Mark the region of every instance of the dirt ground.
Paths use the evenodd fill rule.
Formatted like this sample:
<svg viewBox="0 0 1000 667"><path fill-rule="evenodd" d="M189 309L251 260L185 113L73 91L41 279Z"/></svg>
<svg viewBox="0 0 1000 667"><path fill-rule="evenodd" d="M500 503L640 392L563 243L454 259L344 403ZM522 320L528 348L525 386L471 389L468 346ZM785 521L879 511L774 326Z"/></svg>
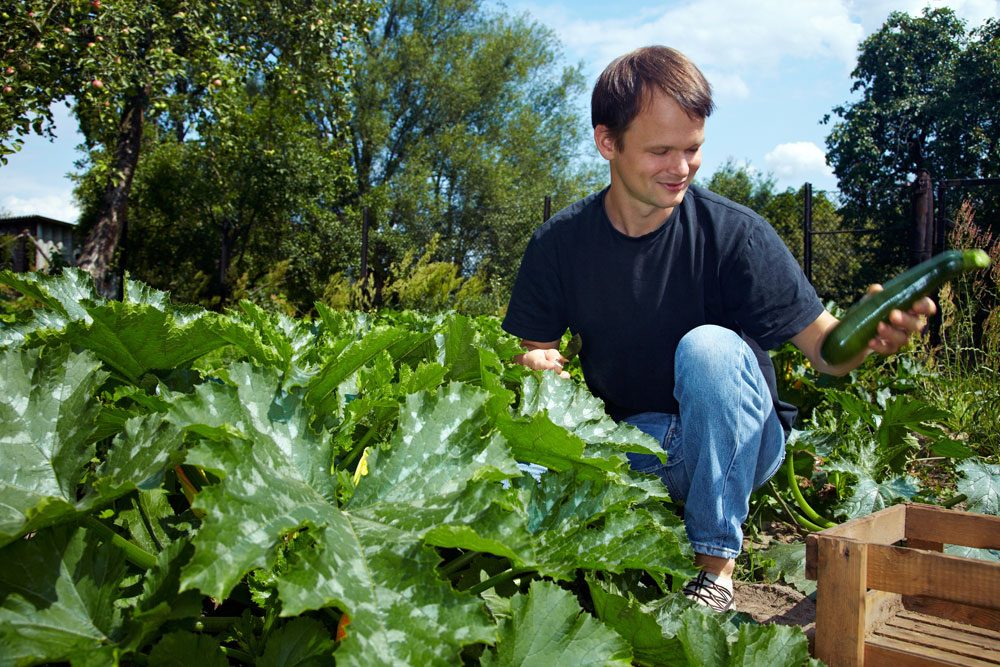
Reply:
<svg viewBox="0 0 1000 667"><path fill-rule="evenodd" d="M808 637L811 649L814 641L816 611L814 602L808 597L794 588L780 584L753 584L735 581L735 602L737 611L746 613L758 622L801 626Z"/></svg>

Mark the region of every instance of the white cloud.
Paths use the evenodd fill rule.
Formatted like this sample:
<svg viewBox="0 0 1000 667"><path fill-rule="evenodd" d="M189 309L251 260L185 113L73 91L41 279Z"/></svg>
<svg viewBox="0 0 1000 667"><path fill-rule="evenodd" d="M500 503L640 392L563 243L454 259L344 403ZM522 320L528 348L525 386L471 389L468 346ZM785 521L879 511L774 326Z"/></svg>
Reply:
<svg viewBox="0 0 1000 667"><path fill-rule="evenodd" d="M863 27L866 35L878 30L892 11L902 11L914 16L922 15L924 7L942 8L940 7L950 7L958 17L966 21L968 29L981 25L988 19L1000 16L1000 0L952 0L948 1L936 0L848 0L847 4L851 15L857 18Z"/></svg>
<svg viewBox="0 0 1000 667"><path fill-rule="evenodd" d="M768 169L780 181L784 183L789 182L799 184L806 181L818 179L826 180L832 177L833 171L826 163L824 151L813 142L803 141L780 144L765 155L765 163Z"/></svg>
<svg viewBox="0 0 1000 667"><path fill-rule="evenodd" d="M75 223L79 217L79 209L73 201L70 190L59 190L25 197L7 194L0 198L0 211L15 215L40 215L63 221Z"/></svg>
<svg viewBox="0 0 1000 667"><path fill-rule="evenodd" d="M555 30L571 58L583 60L592 79L613 58L642 45L663 44L677 48L693 59L718 87L721 94L733 93L740 97L749 93L745 79L750 75L774 73L783 60L808 58L835 59L849 69L854 65L857 44L863 36L862 26L851 18L845 3L826 0L802 0L792 3L781 0L687 0L669 7L629 13L629 18L605 18L571 19L572 14L564 8L531 6L532 15Z"/></svg>

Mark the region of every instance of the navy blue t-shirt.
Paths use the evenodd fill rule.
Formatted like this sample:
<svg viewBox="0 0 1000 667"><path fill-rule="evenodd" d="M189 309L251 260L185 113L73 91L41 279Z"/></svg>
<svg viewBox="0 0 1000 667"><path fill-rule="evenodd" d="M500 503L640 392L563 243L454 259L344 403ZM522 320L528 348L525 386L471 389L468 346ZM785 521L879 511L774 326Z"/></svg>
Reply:
<svg viewBox="0 0 1000 667"><path fill-rule="evenodd" d="M766 352L799 333L822 313L823 306L792 255L770 225L756 213L704 189L692 186L665 224L647 235L631 238L615 229L602 206L606 188L559 212L537 229L526 248L502 328L519 338L537 341L557 341L567 328L582 337L581 364L590 391L605 402L608 414L616 420L645 411L679 413L674 393L674 351L683 334L702 324L717 324L739 332L755 352L786 431L791 427L796 410L777 400L774 369Z"/></svg>

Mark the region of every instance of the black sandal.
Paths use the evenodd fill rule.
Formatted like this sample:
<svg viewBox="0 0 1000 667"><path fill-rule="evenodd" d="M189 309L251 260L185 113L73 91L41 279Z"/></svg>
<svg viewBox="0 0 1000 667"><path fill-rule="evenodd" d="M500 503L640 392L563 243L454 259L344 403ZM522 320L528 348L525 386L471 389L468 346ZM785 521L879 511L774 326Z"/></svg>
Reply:
<svg viewBox="0 0 1000 667"><path fill-rule="evenodd" d="M734 598L733 591L721 584L709 579L706 572L702 570L697 577L686 584L683 593L686 597L694 602L708 607L719 613L734 609Z"/></svg>

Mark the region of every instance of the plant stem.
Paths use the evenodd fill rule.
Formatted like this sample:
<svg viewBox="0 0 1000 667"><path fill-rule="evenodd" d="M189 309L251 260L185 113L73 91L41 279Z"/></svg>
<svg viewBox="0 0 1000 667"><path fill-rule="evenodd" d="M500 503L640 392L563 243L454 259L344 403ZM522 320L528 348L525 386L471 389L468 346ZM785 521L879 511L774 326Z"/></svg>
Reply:
<svg viewBox="0 0 1000 667"><path fill-rule="evenodd" d="M939 504L944 508L951 508L968 499L965 494L959 494Z"/></svg>
<svg viewBox="0 0 1000 667"><path fill-rule="evenodd" d="M785 464L787 479L792 495L799 507L810 521L822 528L829 528L837 525L818 514L807 502L802 494L795 477L793 457L794 458L793 452L789 451L787 455Z"/></svg>
<svg viewBox="0 0 1000 667"><path fill-rule="evenodd" d="M232 658L249 665L255 665L255 658L250 654L239 649L224 646L220 646L221 651L229 658Z"/></svg>
<svg viewBox="0 0 1000 667"><path fill-rule="evenodd" d="M481 553L477 551L467 551L450 562L440 568L440 572L447 577L449 577L454 573L462 569Z"/></svg>
<svg viewBox="0 0 1000 667"><path fill-rule="evenodd" d="M533 568L514 568L500 573L466 589L465 591L475 595L517 578L525 574L534 572Z"/></svg>
<svg viewBox="0 0 1000 667"><path fill-rule="evenodd" d="M157 563L157 558L120 535L112 529L92 516L86 516L83 521L86 527L93 530L109 540L124 551L127 559L135 565L145 570L151 570Z"/></svg>
<svg viewBox="0 0 1000 667"><path fill-rule="evenodd" d="M792 509L781 495L772 479L769 483L773 497L778 501L790 519L800 526L812 532L818 532L823 528L807 520Z"/></svg>
<svg viewBox="0 0 1000 667"><path fill-rule="evenodd" d="M374 438L377 433L376 429L372 428L369 428L348 455L340 462L338 467L341 469L347 469L361 454L370 441Z"/></svg>
<svg viewBox="0 0 1000 667"><path fill-rule="evenodd" d="M155 533L152 523L149 517L148 512L144 505L141 493L137 491L134 495L134 503L147 534L158 550L162 550L163 547Z"/></svg>
<svg viewBox="0 0 1000 667"><path fill-rule="evenodd" d="M182 487L184 493L190 505L192 503L194 498L198 492L180 465L176 465L174 469L178 479Z"/></svg>

